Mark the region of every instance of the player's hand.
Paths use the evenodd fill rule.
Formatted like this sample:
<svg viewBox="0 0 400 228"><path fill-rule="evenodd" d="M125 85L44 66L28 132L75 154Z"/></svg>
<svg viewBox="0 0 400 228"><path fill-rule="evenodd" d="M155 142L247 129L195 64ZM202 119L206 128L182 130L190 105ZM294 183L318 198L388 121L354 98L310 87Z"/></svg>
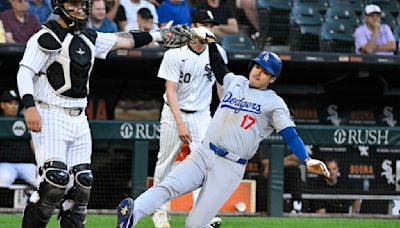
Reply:
<svg viewBox="0 0 400 228"><path fill-rule="evenodd" d="M214 33L207 28L202 26L194 28L191 28L191 30L195 35L197 37L202 40L206 40L210 42L210 41L213 42L216 40Z"/></svg>
<svg viewBox="0 0 400 228"><path fill-rule="evenodd" d="M34 132L40 132L42 129L42 123L40 115L35 106L34 106L27 108L25 111L25 119L28 129Z"/></svg>
<svg viewBox="0 0 400 228"><path fill-rule="evenodd" d="M329 178L330 177L330 173L326 166L322 161L315 159L313 159L309 158L306 162L307 170L310 172L322 175Z"/></svg>
<svg viewBox="0 0 400 228"><path fill-rule="evenodd" d="M187 143L187 144L191 143L192 139L191 133L190 132L186 125L186 124L183 123L178 125L178 132L179 136L183 143Z"/></svg>

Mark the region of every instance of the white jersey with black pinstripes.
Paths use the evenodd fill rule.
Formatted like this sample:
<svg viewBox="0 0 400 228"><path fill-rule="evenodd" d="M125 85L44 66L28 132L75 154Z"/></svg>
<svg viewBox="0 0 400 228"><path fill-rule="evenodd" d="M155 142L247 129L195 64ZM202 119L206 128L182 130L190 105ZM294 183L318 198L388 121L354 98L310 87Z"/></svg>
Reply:
<svg viewBox="0 0 400 228"><path fill-rule="evenodd" d="M34 92L33 96L36 101L41 101L55 106L64 107L81 107L83 108L87 106L87 98L70 98L57 94L49 83L45 75L39 75L40 72L46 72L47 68L59 57L59 52L47 52L43 51L39 48L38 39L42 34L50 31L44 27L40 31L35 34L28 40L23 58L20 63L20 65L27 67L33 71L36 74L33 79L34 85ZM104 59L116 42L116 38L115 34L109 33L99 33L98 31L96 41L93 49L94 51L92 58L92 65L95 57ZM85 40L88 39L82 34L78 34L79 37ZM65 39L63 45L70 45L65 43Z"/></svg>
<svg viewBox="0 0 400 228"><path fill-rule="evenodd" d="M290 112L284 100L280 97L271 89L261 90L250 87L248 79L243 76L234 75L233 73L228 73L223 79L224 96L220 103L208 128L204 140L205 144L211 143L224 148L229 152L237 155L244 159L249 159L253 157L256 152L260 142L266 137L273 133L274 129L278 132L288 127L296 126L290 117Z"/></svg>
<svg viewBox="0 0 400 228"><path fill-rule="evenodd" d="M211 70L208 51L208 45L200 54L193 50L190 46L187 45L180 48L172 49L166 51L157 76L160 78L178 83L177 94L179 104L181 109L185 110L196 111L207 109L209 109L212 97L212 88L215 82L215 78ZM227 62L227 56L225 50L218 45L218 48L226 64ZM165 93L164 95L164 100L167 101Z"/></svg>

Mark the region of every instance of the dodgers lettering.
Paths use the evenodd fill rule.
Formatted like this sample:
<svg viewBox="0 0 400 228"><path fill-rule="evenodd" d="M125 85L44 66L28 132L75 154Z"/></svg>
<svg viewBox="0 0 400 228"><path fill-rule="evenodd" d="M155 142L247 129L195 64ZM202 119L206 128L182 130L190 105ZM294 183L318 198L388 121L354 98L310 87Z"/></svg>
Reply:
<svg viewBox="0 0 400 228"><path fill-rule="evenodd" d="M224 97L222 101L224 102L221 106L221 108L229 108L235 110L235 113L242 111L250 112L258 114L261 113L261 105L256 103L253 103L249 101L246 101L244 98L240 99L233 97L233 96L232 92L228 91ZM227 103L229 104L224 104Z"/></svg>

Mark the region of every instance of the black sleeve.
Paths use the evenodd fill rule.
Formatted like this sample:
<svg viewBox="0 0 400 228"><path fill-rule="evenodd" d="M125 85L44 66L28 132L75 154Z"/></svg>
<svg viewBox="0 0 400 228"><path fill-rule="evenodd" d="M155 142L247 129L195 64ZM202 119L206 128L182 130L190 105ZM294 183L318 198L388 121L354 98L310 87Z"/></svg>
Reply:
<svg viewBox="0 0 400 228"><path fill-rule="evenodd" d="M131 35L132 34L134 41L134 48L138 48L146 45L152 42L152 36L147 32L142 32L130 31Z"/></svg>
<svg viewBox="0 0 400 228"><path fill-rule="evenodd" d="M213 42L208 44L209 48L209 55L211 68L219 84L223 85L223 78L226 74L230 73L219 52L217 46L215 42Z"/></svg>

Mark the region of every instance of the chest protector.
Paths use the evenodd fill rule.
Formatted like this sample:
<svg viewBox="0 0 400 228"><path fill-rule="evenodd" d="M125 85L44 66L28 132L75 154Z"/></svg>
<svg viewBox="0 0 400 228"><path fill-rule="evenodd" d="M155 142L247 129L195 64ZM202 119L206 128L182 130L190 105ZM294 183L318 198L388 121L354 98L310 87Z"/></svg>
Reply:
<svg viewBox="0 0 400 228"><path fill-rule="evenodd" d="M49 83L54 90L56 94L71 98L83 98L87 96L89 91L89 78L93 66L95 54L95 42L98 34L93 30L87 29L82 31L80 35L71 33L67 30L63 28L55 21L51 21L44 26L48 31L41 35L38 40L39 46L43 51L48 52L55 53L53 62L48 66L46 72L40 73L46 75Z"/></svg>

